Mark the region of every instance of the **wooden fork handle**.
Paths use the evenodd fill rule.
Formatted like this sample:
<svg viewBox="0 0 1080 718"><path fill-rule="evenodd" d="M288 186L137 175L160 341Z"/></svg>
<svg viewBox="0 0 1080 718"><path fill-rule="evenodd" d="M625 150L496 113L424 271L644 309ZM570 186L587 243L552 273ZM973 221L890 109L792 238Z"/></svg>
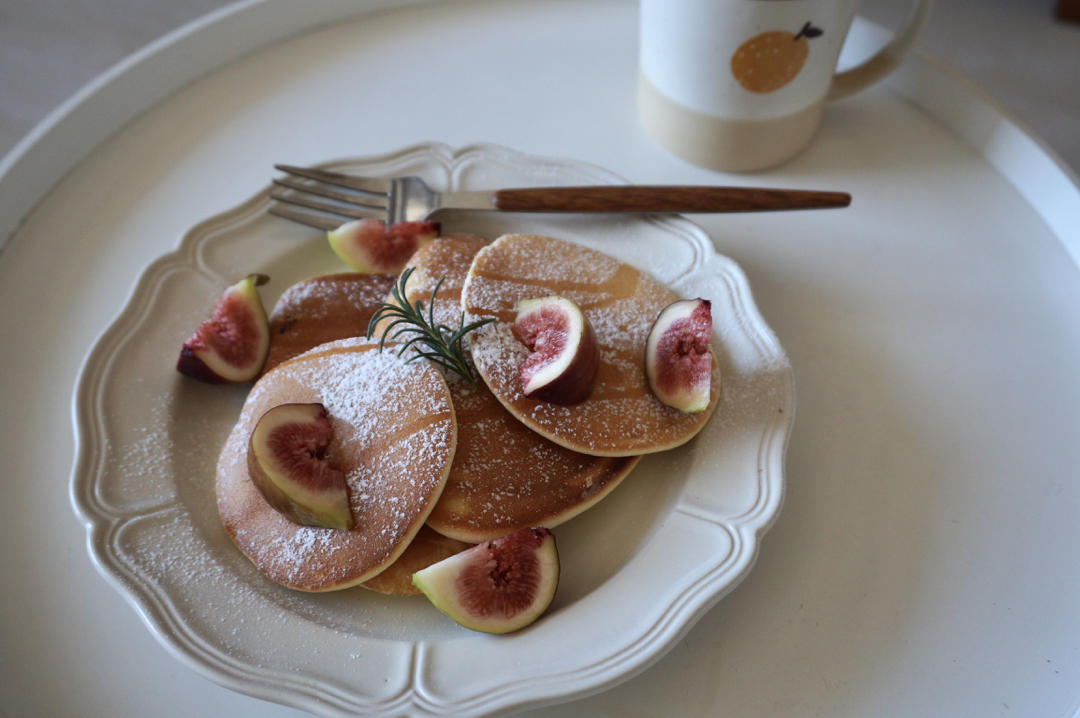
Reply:
<svg viewBox="0 0 1080 718"><path fill-rule="evenodd" d="M595 186L507 189L495 191L493 199L495 208L504 211L543 212L723 212L760 211L845 207L851 203L851 194L841 192L740 187L655 185L633 185L629 186Z"/></svg>

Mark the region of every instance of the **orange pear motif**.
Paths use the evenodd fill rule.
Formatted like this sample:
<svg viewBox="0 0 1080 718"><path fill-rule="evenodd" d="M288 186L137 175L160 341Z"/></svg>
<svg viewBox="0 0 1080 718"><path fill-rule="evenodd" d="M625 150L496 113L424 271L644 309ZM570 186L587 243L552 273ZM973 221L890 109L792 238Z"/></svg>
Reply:
<svg viewBox="0 0 1080 718"><path fill-rule="evenodd" d="M807 21L797 35L786 31L773 31L762 33L748 40L738 47L731 58L731 69L735 78L746 90L761 94L773 92L785 86L795 78L804 66L809 53L808 39L821 36L824 32Z"/></svg>

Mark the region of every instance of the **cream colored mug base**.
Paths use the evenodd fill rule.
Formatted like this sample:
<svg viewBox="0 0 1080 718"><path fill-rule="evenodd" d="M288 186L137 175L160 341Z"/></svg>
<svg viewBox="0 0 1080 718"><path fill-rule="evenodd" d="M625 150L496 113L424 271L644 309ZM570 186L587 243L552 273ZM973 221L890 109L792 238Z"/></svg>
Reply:
<svg viewBox="0 0 1080 718"><path fill-rule="evenodd" d="M645 128L664 147L676 155L694 164L712 169L735 172L764 169L781 163L793 157L808 145L820 124L825 98L807 108L793 114L767 120L734 120L715 117L679 105L660 92L643 74L639 72L639 113Z"/></svg>

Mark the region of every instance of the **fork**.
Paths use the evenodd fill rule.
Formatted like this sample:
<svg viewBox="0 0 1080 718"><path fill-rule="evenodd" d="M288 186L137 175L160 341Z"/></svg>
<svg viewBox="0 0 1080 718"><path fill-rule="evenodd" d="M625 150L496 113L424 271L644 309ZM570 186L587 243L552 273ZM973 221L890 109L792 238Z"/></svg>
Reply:
<svg viewBox="0 0 1080 718"><path fill-rule="evenodd" d="M850 194L842 192L744 187L658 185L625 185L521 188L475 191L436 192L417 176L384 178L362 177L319 169L276 164L275 168L289 176L273 179L273 184L285 190L274 189L269 196L281 203L268 209L272 214L320 229L330 230L351 219L376 218L388 223L426 219L436 210L445 208L515 212L675 212L684 213L762 211L846 207L852 202ZM288 205L297 205L318 213L293 209Z"/></svg>

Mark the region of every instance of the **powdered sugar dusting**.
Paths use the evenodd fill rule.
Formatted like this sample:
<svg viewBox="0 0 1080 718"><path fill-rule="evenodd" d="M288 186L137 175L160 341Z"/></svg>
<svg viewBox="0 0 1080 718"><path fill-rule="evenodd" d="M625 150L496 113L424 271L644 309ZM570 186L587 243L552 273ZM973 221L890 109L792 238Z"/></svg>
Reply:
<svg viewBox="0 0 1080 718"><path fill-rule="evenodd" d="M419 301L426 307L430 306L432 294L438 289L433 308L435 323L456 328L461 320L460 300L461 292L474 256L478 250L487 245L487 240L476 235L456 234L439 238L424 246L411 258L409 265L413 270L406 288L407 299L411 304Z"/></svg>
<svg viewBox="0 0 1080 718"><path fill-rule="evenodd" d="M138 420L131 422L130 430L105 444L106 466L112 479L108 486L107 498L121 504L157 499L172 493L175 489L170 485L169 475L176 446L167 428L173 411L171 396L167 394L152 394L153 389L138 387L143 393Z"/></svg>
<svg viewBox="0 0 1080 718"><path fill-rule="evenodd" d="M590 456L557 445L528 428L505 409L484 385L470 386L466 381L449 384L459 423L458 447L447 486L427 522L437 530L464 540L477 541L494 538L527 526L555 526L580 512L609 492L627 475L636 462L636 458L610 458Z"/></svg>
<svg viewBox="0 0 1080 718"><path fill-rule="evenodd" d="M393 284L394 279L391 275L343 273L317 277L292 285L283 292L270 315L270 350L262 373L320 344L338 339L365 335L371 317Z"/></svg>
<svg viewBox="0 0 1080 718"><path fill-rule="evenodd" d="M530 235L505 235L478 254L465 287L462 303L467 312L467 321L493 316L500 320L471 334L470 344L476 366L498 399L525 424L556 442L579 451L601 455L629 455L665 449L683 442L701 430L717 400L720 386L719 370L714 367L711 409L700 414L684 414L659 403L649 390L644 371L645 342L653 321L660 310L678 297L643 273L604 254L560 240ZM509 328L518 300L553 294L575 300L594 328L600 350L600 366L592 393L585 402L568 407L533 400L523 396L517 369L527 352Z"/></svg>
<svg viewBox="0 0 1080 718"><path fill-rule="evenodd" d="M456 437L453 410L445 383L431 365L419 362L407 365L390 351L378 352L373 344L357 338L326 344L280 366L256 384L218 462L218 502L223 522L243 551L269 576L287 585L310 588L354 582L393 559L413 536L440 494L454 452ZM331 462L345 473L356 527L349 531L300 526L289 521L268 506L246 475L247 440L254 423L271 406L287 402L320 402L326 407L335 434L328 451Z"/></svg>
<svg viewBox="0 0 1080 718"><path fill-rule="evenodd" d="M471 651L455 626L420 600L386 600L362 589L316 595L285 589L263 579L224 536L205 484L221 445L244 400L236 390L225 389L227 400L198 386L167 387L181 401L159 438L176 459L161 463L166 497L180 490L177 509L198 523L197 536L163 520L160 531L104 531L121 512L89 508L91 547L107 559L98 566L113 576L125 597L168 610L147 612L147 620L182 653L208 659L229 679L250 682L261 695L290 693L340 705L394 704L415 676L416 641L447 647L453 658ZM578 620L578 597L624 569L639 541L648 540L667 512L641 508L658 504L652 494L635 493L640 486L666 486L677 496L683 473L668 471L669 462L684 461L693 472L691 500L706 492L726 497L734 488L761 483L775 490L782 488L781 463L771 461L724 467L723 481L693 458L754 450L761 440L757 422L738 411L715 416L706 430L713 435L649 463L649 472L628 488L614 522L597 525L591 519L566 533L567 542L629 525L641 528L617 533L619 549L594 552L587 575L567 574L562 604ZM692 271L680 284L694 289L689 296L712 290L706 275L739 271L695 261L695 251L710 259L709 239L683 220L571 219L557 222L601 248L618 241L618 253L670 280ZM451 182L493 187L509 177L565 183L596 172L483 147L451 152L449 148L427 147L353 165L358 174L377 174L405 160L440 178L449 170ZM111 389L103 396L79 395L80 407L108 408L119 420L88 418L91 430L103 423L108 443L105 471L85 473L76 483L124 508L125 515L150 507L147 524L163 516L146 481L158 485L158 467L137 486L138 468L118 487L112 466L128 455L136 461L153 449L152 442L132 433L132 403ZM764 354L746 348L744 331L756 336L769 334L760 318L739 308L722 328L735 336L730 347L723 331L716 335L725 376L723 413L730 397L742 400L738 373L755 374L763 361L777 360L776 372L791 372L779 346L768 345ZM134 331L112 333L103 350L136 339L113 361L104 364L100 350L87 366L91 376L103 375L120 387L165 372L167 362L132 364L123 360L154 344L152 332L177 303L151 301L151 322L141 322ZM252 222L250 210L229 216L194 238L196 247L212 250L224 243L257 260L268 246L262 210ZM141 315L150 299L183 295L170 289L184 282L144 284L124 312L126 320ZM753 539L771 516L755 512L749 521L736 516L734 526ZM486 212L478 226L502 229L527 220ZM731 586L734 574L712 571L705 588L714 594ZM792 405L791 385L775 379L784 408ZM212 554L225 572L206 570L203 553ZM740 496L722 506L762 505ZM746 287L723 287L750 303ZM475 686L453 684L451 693L462 696ZM556 226L539 216L524 226ZM81 439L93 437L79 416ZM191 254L179 258L181 267L191 270ZM746 541L739 555L755 549L757 541ZM217 262L211 268L221 273L233 271ZM162 556L158 550L176 546L174 555ZM189 438L195 422L202 440ZM126 445L134 439L139 445L128 452ZM720 430L730 422L734 434ZM291 674L296 680L277 681Z"/></svg>
<svg viewBox="0 0 1080 718"><path fill-rule="evenodd" d="M292 316L301 316L306 320L320 320L331 316L345 304L357 311L363 311L384 299L390 278L377 275L340 274L316 277L290 286L281 294L271 314L271 321L287 319Z"/></svg>
<svg viewBox="0 0 1080 718"><path fill-rule="evenodd" d="M537 525L554 526L579 512L614 488L636 463L636 459L612 459L589 456L561 447L524 426L500 404L483 383L475 386L452 372L447 377L458 421L458 445L447 485L427 523L445 534L473 542L498 537L518 528ZM458 236L438 239L417 253L409 263L414 269L407 286L408 301L429 300L437 282L442 279L434 305L436 321L456 327L461 319L460 296L475 254L488 243L478 238ZM527 353L521 343L513 342L523 356ZM610 273L613 277L619 268L613 266Z"/></svg>

